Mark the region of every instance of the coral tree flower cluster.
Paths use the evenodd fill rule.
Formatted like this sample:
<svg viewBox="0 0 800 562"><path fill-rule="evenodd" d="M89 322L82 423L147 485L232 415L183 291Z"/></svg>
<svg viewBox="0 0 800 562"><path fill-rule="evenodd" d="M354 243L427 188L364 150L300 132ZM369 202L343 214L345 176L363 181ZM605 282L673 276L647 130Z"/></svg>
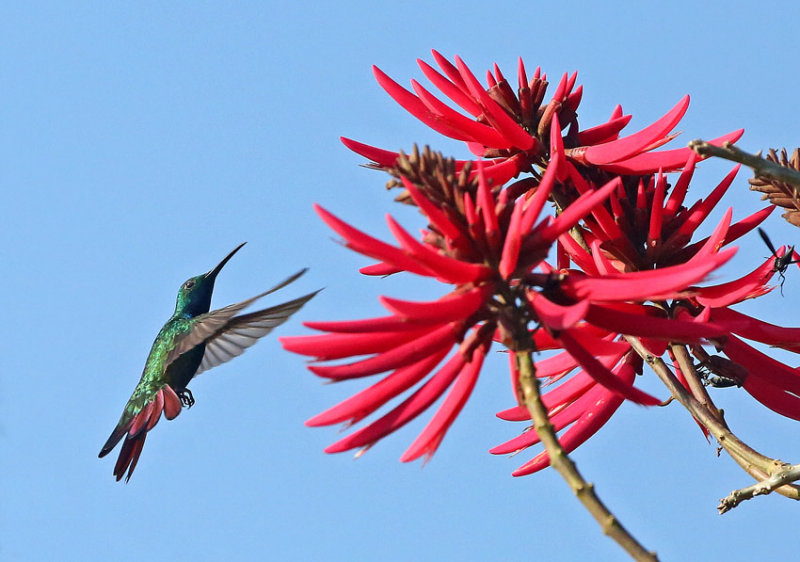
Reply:
<svg viewBox="0 0 800 562"><path fill-rule="evenodd" d="M375 383L306 422L313 426L360 423L393 400L404 397L398 405L325 449L329 452L364 450L422 414L444 396L427 425L401 457L404 462L432 455L470 397L489 349L496 345L509 352L512 393L518 403L497 416L510 421L530 421L520 390L516 354L554 350L548 357L535 360L536 377L552 385L542 398L564 449L571 451L598 431L626 399L649 407L662 402L633 385L644 364L625 338L636 337L657 357L668 352L670 341L695 347L713 343L748 373L734 380L760 401L783 415L800 416L800 394L798 373L767 358L736 336L793 349L797 331L767 325L729 309L732 304L766 293L775 269L773 256L750 274L725 284L697 286L733 256L735 249L724 247L756 227L770 213L768 208L732 224L730 208L709 237L693 242L693 236L731 184L736 168L705 198L687 207L684 202L697 159L688 149L656 150L674 138L672 131L688 108L688 96L653 124L633 134L619 137L631 118L617 106L606 123L581 130L577 117L583 91L574 74L563 76L549 101L544 102L548 83L538 67L530 80L520 60L516 93L496 65L483 86L459 58L452 63L434 51L438 70L420 60L421 72L459 109L455 109L412 80L412 94L375 67L377 81L400 105L436 131L464 142L477 159L453 160L428 150L399 154L343 138L346 145L392 175L392 184L404 190L398 199L417 207L427 224L420 237L411 234L389 215L386 222L394 240L389 243L359 230L319 205L315 211L350 249L378 262L360 270L369 275L408 273L438 280L448 292L437 300L416 302L381 296L386 316L355 321L307 322L306 326L322 334L282 338L285 349L311 357L310 371L331 381L380 376ZM537 432L532 429L490 450L496 454L514 453L539 443ZM530 474L550 464L544 451L515 471L515 475ZM735 131L715 141L736 141L743 132ZM672 187L667 172L681 172ZM777 363L763 375L755 370ZM676 364L678 379L687 384Z"/></svg>

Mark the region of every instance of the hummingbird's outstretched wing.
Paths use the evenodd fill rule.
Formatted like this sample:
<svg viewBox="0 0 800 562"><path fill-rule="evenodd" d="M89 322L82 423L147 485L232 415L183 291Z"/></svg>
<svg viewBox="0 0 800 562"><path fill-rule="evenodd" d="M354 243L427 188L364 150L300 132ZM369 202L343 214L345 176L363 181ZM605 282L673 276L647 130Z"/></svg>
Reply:
<svg viewBox="0 0 800 562"><path fill-rule="evenodd" d="M194 376L212 368L242 354L245 350L285 321L296 312L319 291L307 295L279 305L230 319L220 328L205 340L206 348L200 365Z"/></svg>
<svg viewBox="0 0 800 562"><path fill-rule="evenodd" d="M165 368L177 358L198 345L207 341L225 328L235 315L256 301L288 285L305 273L308 270L304 268L280 283L266 291L249 299L198 316L192 320L192 327L190 331L176 340L175 344L168 354L166 359ZM302 305L316 293L313 293L297 300L306 299L295 310L299 309ZM282 323L287 317L275 325Z"/></svg>

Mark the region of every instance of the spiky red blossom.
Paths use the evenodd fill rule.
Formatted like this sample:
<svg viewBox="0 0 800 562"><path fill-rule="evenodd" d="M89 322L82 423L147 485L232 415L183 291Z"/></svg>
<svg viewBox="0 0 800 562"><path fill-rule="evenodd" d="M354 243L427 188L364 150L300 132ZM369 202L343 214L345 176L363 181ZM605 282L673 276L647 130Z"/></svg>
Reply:
<svg viewBox="0 0 800 562"><path fill-rule="evenodd" d="M563 78L550 102L542 106L547 82L538 69L529 82L521 62L518 71L520 86L515 96L496 66L485 89L458 58L455 66L433 52L443 74L420 62L424 74L450 99L473 117L467 117L442 103L414 81L412 95L375 68L379 83L405 108L437 131L466 142L472 153L490 160L448 160L427 150L407 156L344 139L344 143L393 175L405 193L399 198L418 207L428 224L418 240L389 216L386 220L397 244L389 244L365 234L318 206L317 212L351 249L379 261L361 271L372 276L406 272L437 279L450 287L448 294L432 302L411 302L381 296L388 316L354 321L306 323L325 334L281 339L285 348L315 358L309 370L333 381L383 375L380 381L308 421L308 425L356 424L406 392L408 398L385 414L326 449L327 453L366 448L420 415L447 391L444 401L401 460L407 461L432 455L471 394L487 353L495 341L512 352L562 350L556 355L536 362L536 377L556 385L542 396L563 447L570 451L594 434L626 399L651 406L660 402L632 385L644 366L624 337L635 336L657 357L668 352L668 342L725 347L735 333L752 339L770 330L752 319L735 316L729 305L766 293L775 258L742 279L702 289L695 285L730 258L734 250L721 248L756 227L770 212L764 209L732 225L730 209L711 236L690 244L692 237L732 182L735 169L705 198L686 208L684 201L697 158L686 150L654 151L674 137L671 131L686 111L688 96L656 123L628 137L617 138L630 119L617 107L607 123L581 131L576 114L583 89L574 87L575 75ZM784 380L786 373L776 366L779 375L745 378L745 389L773 409L799 411L800 398L786 398L778 392L793 387ZM533 429L491 450L495 454L515 452L539 442ZM549 465L546 453L539 454L513 474L529 474ZM529 421L528 408L516 406L497 415L506 420ZM510 352L512 390L521 405L514 355ZM541 217L546 201L556 203L557 215ZM674 187L668 185L665 171L682 171ZM554 268L544 260L555 249L557 264ZM509 184L509 179L525 172L532 174ZM717 141L740 138L739 130ZM747 356L736 343L730 349Z"/></svg>
<svg viewBox="0 0 800 562"><path fill-rule="evenodd" d="M583 167L589 167L615 174L637 175L679 170L692 152L688 148L660 151L655 150L677 137L672 131L688 109L689 97L685 96L659 120L637 132L620 138L620 134L632 118L617 105L606 122L593 127L581 129L578 122L578 109L583 96L583 86L576 86L577 73L563 74L550 100L544 101L549 82L538 66L530 80L521 58L518 64L516 93L496 64L492 72L487 72L487 86L483 85L457 55L454 64L434 50L433 55L439 70L421 60L416 60L424 75L458 110L440 100L415 80L411 81L413 93L404 88L375 66L373 71L379 83L394 100L429 127L446 136L465 142L472 153L479 157L491 159L485 166L487 177L499 186L522 172L536 172L536 168L546 166L551 156L550 137L554 118L559 122L558 135L568 160ZM377 167L392 168L397 160L398 153L377 148L342 137L346 146L374 162ZM712 144L738 140L744 132L740 129L713 140ZM457 172L470 161L456 161Z"/></svg>

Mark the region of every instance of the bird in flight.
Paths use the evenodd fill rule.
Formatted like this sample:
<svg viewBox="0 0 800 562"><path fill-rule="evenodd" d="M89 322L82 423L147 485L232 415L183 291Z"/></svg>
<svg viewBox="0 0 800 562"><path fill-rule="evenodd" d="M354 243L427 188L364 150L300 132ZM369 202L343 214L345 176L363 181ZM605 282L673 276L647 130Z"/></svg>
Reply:
<svg viewBox="0 0 800 562"><path fill-rule="evenodd" d="M195 401L187 385L198 374L226 362L239 355L286 320L314 296L318 291L272 307L241 315L237 314L256 301L288 285L305 273L305 268L258 296L209 312L216 277L224 266L245 243L241 243L207 273L188 279L179 289L175 311L156 336L139 382L125 407L118 423L99 453L100 459L108 454L125 437L113 472L117 481L121 480L127 470L126 483L130 478L138 461L148 432L154 428L163 413L166 419L172 420L180 413L182 406L191 407Z"/></svg>

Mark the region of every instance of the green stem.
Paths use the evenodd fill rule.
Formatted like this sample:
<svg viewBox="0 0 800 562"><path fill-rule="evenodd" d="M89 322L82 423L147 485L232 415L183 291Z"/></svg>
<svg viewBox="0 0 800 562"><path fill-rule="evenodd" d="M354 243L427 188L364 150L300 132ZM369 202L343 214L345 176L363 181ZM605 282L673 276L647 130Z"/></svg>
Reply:
<svg viewBox="0 0 800 562"><path fill-rule="evenodd" d="M546 450L552 467L562 476L581 502L601 526L604 533L620 545L635 560L657 561L656 553L647 551L624 527L599 498L594 489L594 485L585 481L574 463L560 444L541 398L539 382L535 375L531 349L514 350L520 385L525 403L533 421L533 426Z"/></svg>

